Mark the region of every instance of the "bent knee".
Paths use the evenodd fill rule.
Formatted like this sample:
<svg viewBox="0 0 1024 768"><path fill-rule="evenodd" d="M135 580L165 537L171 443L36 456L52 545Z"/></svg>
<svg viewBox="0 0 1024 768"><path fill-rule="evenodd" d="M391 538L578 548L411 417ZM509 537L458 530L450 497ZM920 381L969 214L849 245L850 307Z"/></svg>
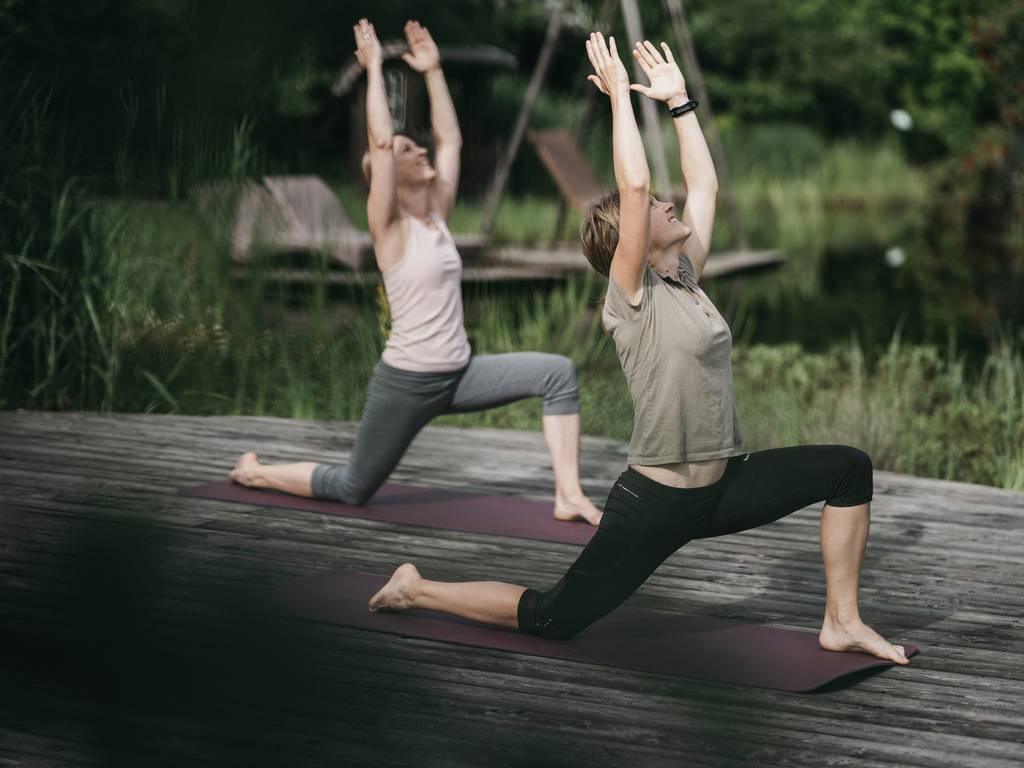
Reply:
<svg viewBox="0 0 1024 768"><path fill-rule="evenodd" d="M544 412L548 415L558 415L579 413L579 391L577 381L576 366L570 358L560 355L551 354L547 363L547 370L544 377Z"/></svg>
<svg viewBox="0 0 1024 768"><path fill-rule="evenodd" d="M544 380L545 388L549 393L565 390L575 390L577 386L576 366L570 358L560 355L550 354L546 355Z"/></svg>
<svg viewBox="0 0 1024 768"><path fill-rule="evenodd" d="M873 465L869 455L865 452L859 449L852 447L846 447L846 472L851 475L857 477L865 477L870 480L873 474Z"/></svg>
<svg viewBox="0 0 1024 768"><path fill-rule="evenodd" d="M576 381L576 367L572 359L562 355L552 355L555 361L553 365L553 369L556 380L564 384L575 385Z"/></svg>
<svg viewBox="0 0 1024 768"><path fill-rule="evenodd" d="M837 475L834 486L835 490L828 502L834 506L854 506L869 502L873 494L873 465L869 455L860 449L848 446L837 446L842 451L841 459L837 464Z"/></svg>
<svg viewBox="0 0 1024 768"><path fill-rule="evenodd" d="M337 502L352 506L365 506L373 496L375 489L362 487L353 482L345 467L323 464L318 464L315 468L312 476L311 485L314 498Z"/></svg>
<svg viewBox="0 0 1024 768"><path fill-rule="evenodd" d="M533 589L527 589L520 598L517 614L519 630L523 633L538 636L546 639L563 641L570 639L585 627L558 613L553 607L554 598L561 592L562 586L561 581L556 587L543 593Z"/></svg>
<svg viewBox="0 0 1024 768"><path fill-rule="evenodd" d="M337 499L350 506L363 506L369 503L373 496L373 492L365 489L359 489L355 490L351 490L344 494L344 497Z"/></svg>

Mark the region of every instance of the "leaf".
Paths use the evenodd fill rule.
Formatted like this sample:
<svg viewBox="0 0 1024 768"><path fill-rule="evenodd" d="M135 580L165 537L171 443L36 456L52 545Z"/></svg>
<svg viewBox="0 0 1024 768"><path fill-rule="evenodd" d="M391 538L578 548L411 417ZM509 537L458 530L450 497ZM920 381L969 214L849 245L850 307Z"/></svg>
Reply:
<svg viewBox="0 0 1024 768"><path fill-rule="evenodd" d="M142 370L141 373L171 408L173 413L180 413L181 409L178 403L156 376L146 370Z"/></svg>

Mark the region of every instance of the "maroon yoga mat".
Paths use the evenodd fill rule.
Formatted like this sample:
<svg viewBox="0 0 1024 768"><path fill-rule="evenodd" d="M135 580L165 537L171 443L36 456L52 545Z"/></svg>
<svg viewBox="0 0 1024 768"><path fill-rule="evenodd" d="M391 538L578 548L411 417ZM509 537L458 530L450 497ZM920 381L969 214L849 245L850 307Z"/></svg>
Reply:
<svg viewBox="0 0 1024 768"><path fill-rule="evenodd" d="M500 535L528 539L584 545L590 540L596 528L583 521L566 522L555 520L552 514L552 502L477 494L448 489L385 484L367 506L355 507L336 502L304 498L273 491L248 489L226 479L179 490L180 495L256 505L277 507L441 529Z"/></svg>
<svg viewBox="0 0 1024 768"><path fill-rule="evenodd" d="M809 692L848 674L894 664L862 653L824 652L817 643L817 633L749 624L721 618L680 615L622 606L569 641L554 641L494 628L435 612L369 613L366 602L388 579L339 568L278 585L271 593L278 611L292 617L405 636L626 669L796 692ZM908 657L917 653L917 647L905 644Z"/></svg>

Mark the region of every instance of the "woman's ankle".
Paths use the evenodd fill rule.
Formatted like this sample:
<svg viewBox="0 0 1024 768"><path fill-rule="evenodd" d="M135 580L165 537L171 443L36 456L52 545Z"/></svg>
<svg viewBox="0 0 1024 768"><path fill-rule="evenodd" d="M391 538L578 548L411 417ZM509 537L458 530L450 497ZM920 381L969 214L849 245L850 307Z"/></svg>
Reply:
<svg viewBox="0 0 1024 768"><path fill-rule="evenodd" d="M855 626L863 623L856 605L831 605L827 604L825 614L825 621L833 625L840 626Z"/></svg>

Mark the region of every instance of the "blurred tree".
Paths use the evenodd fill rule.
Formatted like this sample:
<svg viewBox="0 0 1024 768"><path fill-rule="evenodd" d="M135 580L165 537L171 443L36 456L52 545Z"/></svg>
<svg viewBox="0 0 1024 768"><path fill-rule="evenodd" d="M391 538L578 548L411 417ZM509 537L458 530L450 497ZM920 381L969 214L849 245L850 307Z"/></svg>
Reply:
<svg viewBox="0 0 1024 768"><path fill-rule="evenodd" d="M1024 5L1012 1L1001 4L979 18L970 31L979 59L991 74L999 119L981 130L974 139L938 168L928 231L936 259L929 272L936 299L952 296L954 302L935 301L935 312L958 313L971 319L977 331L993 335L1002 331L1000 322L1018 327L1024 317Z"/></svg>
<svg viewBox="0 0 1024 768"><path fill-rule="evenodd" d="M347 110L327 88L340 65L351 56L351 25L361 13L370 15L384 38L398 38L406 17L417 16L441 41L462 44L495 44L518 55L524 75L495 85L483 117L487 129L500 136L506 129L544 34L549 5L543 0L452 0L438 5L403 0L338 3L327 0L220 0L214 3L183 0L0 0L0 39L4 40L4 74L11 83L31 78L50 89L53 120L66 127L75 171L108 174L117 153L139 174L160 177L177 140L198 120L227 132L244 118L255 119L255 140L267 147L270 164L295 170L337 157L347 138ZM692 0L685 5L709 88L725 123L800 123L827 137L879 137L887 132L890 109L907 109L916 125L902 137L913 157L924 160L946 156L973 141L975 127L995 117L993 75L972 46L971 33L978 18L1000 6L999 0L791 0L783 4L766 0ZM548 79L547 92L570 101L584 89L582 39L593 24L600 0L574 0ZM646 33L653 39L673 40L662 0L640 0ZM455 85L457 103L479 105L481 93L461 94ZM567 115L540 112L536 119L566 122ZM625 41L622 21L617 9L612 31Z"/></svg>
<svg viewBox="0 0 1024 768"><path fill-rule="evenodd" d="M791 0L785 4L762 0L734 0L728 4L694 0L687 5L694 37L711 92L722 110L740 122L794 122L808 125L831 137L846 136L877 138L888 129L888 113L898 107L910 112L916 127L904 137L913 157L932 160L968 143L974 127L992 116L991 78L972 48L970 33L973 19L998 3L988 0L860 0L835 4L826 0Z"/></svg>

